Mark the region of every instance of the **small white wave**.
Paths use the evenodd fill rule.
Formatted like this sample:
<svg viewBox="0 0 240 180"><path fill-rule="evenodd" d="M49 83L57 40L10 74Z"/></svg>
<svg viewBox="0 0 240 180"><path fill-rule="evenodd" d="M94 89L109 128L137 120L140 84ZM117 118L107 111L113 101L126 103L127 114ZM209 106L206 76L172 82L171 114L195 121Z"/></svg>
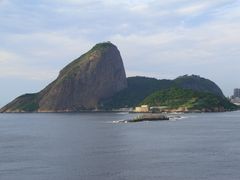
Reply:
<svg viewBox="0 0 240 180"><path fill-rule="evenodd" d="M116 121L112 121L112 123L128 123L127 120L118 120Z"/></svg>
<svg viewBox="0 0 240 180"><path fill-rule="evenodd" d="M169 117L170 122L171 121L175 121L183 119L186 119L188 117L184 116L173 116Z"/></svg>
<svg viewBox="0 0 240 180"><path fill-rule="evenodd" d="M129 112L117 112L119 113L115 113L118 114L129 114Z"/></svg>

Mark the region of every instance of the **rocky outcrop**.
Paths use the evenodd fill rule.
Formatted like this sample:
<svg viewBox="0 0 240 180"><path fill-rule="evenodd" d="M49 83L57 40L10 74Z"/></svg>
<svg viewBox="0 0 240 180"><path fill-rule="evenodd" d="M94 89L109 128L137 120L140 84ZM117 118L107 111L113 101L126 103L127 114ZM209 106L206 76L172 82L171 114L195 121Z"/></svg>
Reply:
<svg viewBox="0 0 240 180"><path fill-rule="evenodd" d="M96 45L88 52L72 62L63 69L61 70L57 79L50 84L44 89L38 93L33 95L29 94L21 96L16 99L12 102L1 109L1 112L26 112L30 111L45 112L59 112L87 110L97 109L101 100L108 98L127 87L127 83L125 71L120 53L116 46L109 42L101 43Z"/></svg>

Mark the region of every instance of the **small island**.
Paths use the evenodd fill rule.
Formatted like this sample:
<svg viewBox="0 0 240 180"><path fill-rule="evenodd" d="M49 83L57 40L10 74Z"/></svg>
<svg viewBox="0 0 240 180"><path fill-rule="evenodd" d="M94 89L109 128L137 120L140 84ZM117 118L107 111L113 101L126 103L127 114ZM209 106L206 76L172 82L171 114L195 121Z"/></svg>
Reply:
<svg viewBox="0 0 240 180"><path fill-rule="evenodd" d="M128 123L142 122L145 121L160 121L169 120L169 117L163 114L155 114L149 113L151 114L143 114L139 115L132 119L126 120L122 120L117 122Z"/></svg>

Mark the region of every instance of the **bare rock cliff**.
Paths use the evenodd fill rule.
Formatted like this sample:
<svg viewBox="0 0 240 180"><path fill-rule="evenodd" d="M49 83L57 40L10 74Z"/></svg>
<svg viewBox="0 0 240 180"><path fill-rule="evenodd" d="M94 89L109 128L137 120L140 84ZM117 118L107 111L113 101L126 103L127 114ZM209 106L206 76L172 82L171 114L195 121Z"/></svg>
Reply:
<svg viewBox="0 0 240 180"><path fill-rule="evenodd" d="M119 51L116 46L109 42L96 44L92 49L71 63L61 70L57 79L50 84L43 90L36 94L27 94L19 97L1 109L1 112L26 112L30 111L43 112L60 112L71 111L90 110L98 108L100 101L110 97L127 87L127 81L122 59Z"/></svg>

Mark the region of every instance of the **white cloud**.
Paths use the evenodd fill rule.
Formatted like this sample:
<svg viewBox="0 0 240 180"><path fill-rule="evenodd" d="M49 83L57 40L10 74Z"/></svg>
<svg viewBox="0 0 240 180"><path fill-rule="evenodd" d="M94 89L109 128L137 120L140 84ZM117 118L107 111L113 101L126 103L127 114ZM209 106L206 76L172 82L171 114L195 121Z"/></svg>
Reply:
<svg viewBox="0 0 240 180"><path fill-rule="evenodd" d="M16 55L13 53L2 50L0 50L0 62L2 66L2 63L6 63L15 59L18 59L17 55Z"/></svg>
<svg viewBox="0 0 240 180"><path fill-rule="evenodd" d="M128 9L132 10L131 11L139 13L146 13L149 9L149 8L148 4L136 4L138 5L134 5Z"/></svg>
<svg viewBox="0 0 240 180"><path fill-rule="evenodd" d="M198 4L193 4L189 6L183 7L177 10L177 12L181 14L188 15L195 14L203 11L204 10L205 10L209 7L208 4L204 3L200 3Z"/></svg>
<svg viewBox="0 0 240 180"><path fill-rule="evenodd" d="M225 79L231 80L232 75L238 72L236 64L238 64L240 53L240 36L237 35L240 30L240 24L235 22L230 22L226 19L219 19L197 27L180 27L172 29L167 32L163 31L159 31L153 34L140 34L136 33L131 35L116 35L111 37L111 41L112 41L119 45L126 67L128 75L147 75L162 78L172 78L184 74L198 74L211 79L219 83ZM225 87L228 93L232 90L228 87ZM223 72L225 75L221 76Z"/></svg>
<svg viewBox="0 0 240 180"><path fill-rule="evenodd" d="M97 0L90 0L86 1L78 0L66 0L68 1L64 0L51 0L56 3L68 4L72 5L70 4L77 5L83 5L95 3L100 2Z"/></svg>
<svg viewBox="0 0 240 180"><path fill-rule="evenodd" d="M15 47L19 47L18 48L15 53L4 51L0 51L0 77L4 77L9 76L14 77L22 77L26 79L47 80L52 79L57 76L58 72L65 65L69 63L89 49L92 45L90 42L79 37L79 38L70 37L62 33L33 33L31 34L14 34L8 38L9 42ZM21 45L24 41L24 46Z"/></svg>
<svg viewBox="0 0 240 180"><path fill-rule="evenodd" d="M0 0L0 5L2 5L6 3L8 1L6 0Z"/></svg>
<svg viewBox="0 0 240 180"><path fill-rule="evenodd" d="M47 69L38 69L38 67L28 67L28 66L26 62L23 58L19 56L14 53L9 52L1 50L0 53L0 77L15 77L29 79L42 80L51 79L55 76L56 72L51 72L51 70Z"/></svg>
<svg viewBox="0 0 240 180"><path fill-rule="evenodd" d="M46 70L35 68L29 67L29 68L25 66L20 66L16 67L16 66L11 67L7 66L8 67L1 67L0 70L1 71L0 76L2 78L6 77L11 78L15 77L16 78L24 79L29 80L37 80L41 81L46 80L54 80L52 79L56 78L57 72L55 71L44 69ZM11 65L10 63L9 65Z"/></svg>
<svg viewBox="0 0 240 180"><path fill-rule="evenodd" d="M0 48L0 77L5 76L41 79L50 79L56 77L58 71L72 60L88 50L97 42L109 40L116 44L120 49L126 68L127 74L137 75L137 73L159 77L158 74L162 77L175 77L182 74L191 73L196 73L205 76L213 77L217 81L221 82L223 78L233 72L229 69L239 67L231 65L235 63L239 65L238 58L240 54L240 38L239 34L240 28L239 22L240 18L240 6L238 2L233 0L205 0L201 1L185 0L176 0L162 1L154 0L150 1L146 0L125 0L121 1L109 0L91 0L87 1L75 0L66 1L60 0L49 1L45 0L22 3L19 1L5 1L0 2L1 11L0 12L1 34L0 39L1 43ZM219 72L212 73L210 67ZM217 75L221 76L222 71L225 74L220 79ZM2 6L3 2L8 2L6 6ZM228 72L223 71L224 67Z"/></svg>
<svg viewBox="0 0 240 180"><path fill-rule="evenodd" d="M165 73L160 72L156 71L153 72L149 71L142 71L138 70L140 71L127 71L126 73L127 77L138 76L150 77L160 79L175 79L176 77L176 75L175 74Z"/></svg>

